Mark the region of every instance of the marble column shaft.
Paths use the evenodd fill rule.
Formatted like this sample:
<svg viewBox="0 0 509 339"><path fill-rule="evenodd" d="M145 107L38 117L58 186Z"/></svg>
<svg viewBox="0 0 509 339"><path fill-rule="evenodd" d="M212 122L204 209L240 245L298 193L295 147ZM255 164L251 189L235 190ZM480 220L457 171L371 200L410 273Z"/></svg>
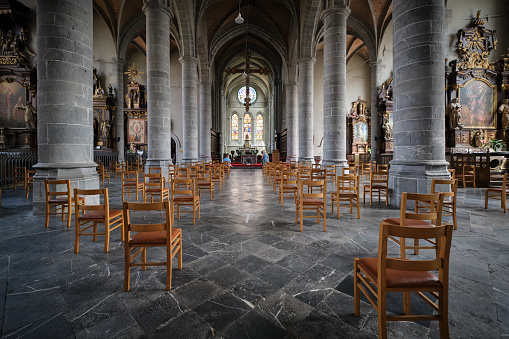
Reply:
<svg viewBox="0 0 509 339"><path fill-rule="evenodd" d="M286 116L287 138L287 160L298 160L299 148L298 119L299 118L298 111L298 89L296 83L290 83L286 85Z"/></svg>
<svg viewBox="0 0 509 339"><path fill-rule="evenodd" d="M299 161L311 162L313 159L313 94L314 72L314 64L316 60L310 57L311 58L303 58L298 61L299 77L298 83L299 89L299 127Z"/></svg>
<svg viewBox="0 0 509 339"><path fill-rule="evenodd" d="M432 178L448 178L447 163L445 159L445 124L443 116L445 108L445 87L444 80L445 38L444 34L445 16L444 1L417 0L409 2L405 0L393 0L394 35L393 39L394 53L393 59L394 69L394 124L393 128L394 142L394 158L391 165L389 186L391 190L390 204L399 205L401 192L411 192L426 193L430 191Z"/></svg>
<svg viewBox="0 0 509 339"><path fill-rule="evenodd" d="M146 14L146 36L147 82L148 148L148 152L147 167L162 167L163 174L167 176L167 167L171 162L171 113L170 90L170 22L173 16L170 8L160 1L152 0L144 0L143 12Z"/></svg>
<svg viewBox="0 0 509 339"><path fill-rule="evenodd" d="M324 96L323 129L324 133L323 152L323 165L338 165L341 167L347 167L346 152L346 105L346 34L347 20L350 10L347 6L341 5L336 5L325 10L322 15L322 20L324 23Z"/></svg>
<svg viewBox="0 0 509 339"><path fill-rule="evenodd" d="M45 179L71 179L72 188L99 188L99 182L95 167L93 145L93 84L92 80L93 58L93 33L92 29L93 15L93 7L92 0L57 0L51 1L37 0L37 68L38 86L37 91L38 127L38 163L34 168L38 171L34 178L33 206L34 214L45 214Z"/></svg>
<svg viewBox="0 0 509 339"><path fill-rule="evenodd" d="M197 95L198 75L197 70L198 62L196 58L188 57L183 57L179 59L182 65L182 95L183 147L183 162L192 162L198 160L198 123L197 100Z"/></svg>
<svg viewBox="0 0 509 339"><path fill-rule="evenodd" d="M370 160L375 162L378 150L378 145L380 137L381 128L379 124L378 107L378 87L381 83L380 74L381 59L379 59L370 63L371 69L371 156Z"/></svg>
<svg viewBox="0 0 509 339"><path fill-rule="evenodd" d="M211 139L212 117L212 101L211 92L212 88L210 83L200 83L199 87L200 89L200 117L199 121L200 149L200 154L199 158L203 161L211 161Z"/></svg>
<svg viewBox="0 0 509 339"><path fill-rule="evenodd" d="M115 121L115 135L118 141L116 141L117 148L118 154L118 159L123 161L124 157L125 142L124 127L124 86L123 79L124 73L123 69L125 62L124 60L117 60L113 64L112 79L116 79L112 86L116 89L116 98Z"/></svg>

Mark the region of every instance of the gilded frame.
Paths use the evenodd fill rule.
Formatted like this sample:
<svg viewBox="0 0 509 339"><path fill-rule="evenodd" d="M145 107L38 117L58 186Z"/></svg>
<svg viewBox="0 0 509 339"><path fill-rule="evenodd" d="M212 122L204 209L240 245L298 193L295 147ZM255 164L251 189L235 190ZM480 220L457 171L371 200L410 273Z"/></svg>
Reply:
<svg viewBox="0 0 509 339"><path fill-rule="evenodd" d="M368 142L369 132L369 128L367 122L358 122L353 124L353 143L360 144L367 144Z"/></svg>
<svg viewBox="0 0 509 339"><path fill-rule="evenodd" d="M146 134L146 122L144 118L130 118L132 119L128 119L128 132L127 143L141 144L145 144L146 142L145 138Z"/></svg>
<svg viewBox="0 0 509 339"><path fill-rule="evenodd" d="M490 83L486 80L481 78L474 78L459 86L458 93L458 97L462 108L461 113L462 116L460 122L463 124L464 128L471 129L497 129L497 86Z"/></svg>
<svg viewBox="0 0 509 339"><path fill-rule="evenodd" d="M25 107L27 99L26 90L19 82L14 79L7 80L3 78L0 78L0 126L9 128L20 129L26 128L24 113L24 109L18 109L18 107Z"/></svg>

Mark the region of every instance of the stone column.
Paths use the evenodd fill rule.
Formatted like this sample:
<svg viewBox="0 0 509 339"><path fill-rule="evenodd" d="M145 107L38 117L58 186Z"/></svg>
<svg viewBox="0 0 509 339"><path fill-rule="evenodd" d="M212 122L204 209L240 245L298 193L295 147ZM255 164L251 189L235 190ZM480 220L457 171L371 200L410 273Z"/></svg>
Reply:
<svg viewBox="0 0 509 339"><path fill-rule="evenodd" d="M297 85L294 81L286 85L286 115L287 137L287 158L288 162L292 160L298 160L299 148L298 111L298 90Z"/></svg>
<svg viewBox="0 0 509 339"><path fill-rule="evenodd" d="M144 0L143 11L146 16L146 34L147 84L148 146L148 152L147 167L163 167L163 175L167 176L167 167L171 162L171 114L170 91L170 22L173 16L171 9L166 3L168 1L156 0Z"/></svg>
<svg viewBox="0 0 509 339"><path fill-rule="evenodd" d="M350 9L342 3L344 2L338 0L332 1L332 5L322 13L322 18L324 25L324 109L323 118L324 120L323 165L336 165L342 167L347 167L346 152L346 105L346 35L347 19L350 13Z"/></svg>
<svg viewBox="0 0 509 339"><path fill-rule="evenodd" d="M197 70L198 62L196 58L188 57L183 57L179 59L182 65L182 92L183 136L183 162L190 162L198 160L198 124L197 101L197 83L198 77Z"/></svg>
<svg viewBox="0 0 509 339"><path fill-rule="evenodd" d="M431 180L435 178L448 178L447 165L445 158L445 123L443 118L445 107L444 60L444 17L444 1L417 0L409 2L405 0L393 0L393 9L394 35L393 39L394 51L393 61L394 67L394 120L394 157L391 163L389 184L391 205L400 205L401 192L411 192L426 193L430 191Z"/></svg>
<svg viewBox="0 0 509 339"><path fill-rule="evenodd" d="M95 167L93 148L93 84L92 80L93 56L93 33L92 29L93 17L93 7L92 0L57 0L51 1L37 0L37 66L38 154L38 164L34 166L38 173L34 176L33 214L45 214L45 179L70 179L72 188L92 189L99 188L99 182Z"/></svg>
<svg viewBox="0 0 509 339"><path fill-rule="evenodd" d="M124 129L124 88L123 77L124 73L123 68L126 61L119 59L114 61L113 65L113 69L111 78L116 80L112 85L116 90L116 98L115 121L115 137L117 138L116 145L117 145L118 157L119 161L124 159L125 140Z"/></svg>
<svg viewBox="0 0 509 339"><path fill-rule="evenodd" d="M303 58L298 61L299 75L298 86L299 84L299 161L305 161L309 162L313 161L313 92L314 70L314 64L316 60L310 57L308 58Z"/></svg>
<svg viewBox="0 0 509 339"><path fill-rule="evenodd" d="M199 135L200 133L200 154L199 159L206 162L211 160L211 139L212 117L212 108L211 87L210 83L200 83L199 87L200 89L200 120L199 124L200 128Z"/></svg>
<svg viewBox="0 0 509 339"><path fill-rule="evenodd" d="M371 70L371 131L371 161L376 161L377 154L378 150L378 145L380 138L380 134L381 128L379 124L378 109L378 87L381 82L380 75L381 59L376 59L378 60L370 62Z"/></svg>

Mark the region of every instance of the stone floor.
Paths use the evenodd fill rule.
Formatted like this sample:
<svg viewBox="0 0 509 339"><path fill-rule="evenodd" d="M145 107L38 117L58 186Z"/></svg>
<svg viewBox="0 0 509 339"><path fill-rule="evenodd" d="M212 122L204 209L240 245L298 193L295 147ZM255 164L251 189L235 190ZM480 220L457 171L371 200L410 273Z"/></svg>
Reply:
<svg viewBox="0 0 509 339"><path fill-rule="evenodd" d="M112 234L110 253L104 253L102 238L95 244L89 236L82 239L79 255L73 253L74 231L55 217L50 220L50 228L44 229L44 216L32 216L30 202L21 190L4 189L0 217L2 236L0 243L0 291L1 323L0 338L141 338L373 338L377 337L377 314L369 304L363 303L360 317L353 316L353 257L376 255L379 223L383 217L394 216L399 212L382 204L362 205L360 221L343 212L340 221L329 211L326 232L311 219L306 219L303 233L294 222L294 205L288 200L282 208L259 170L233 170L230 178L212 202L205 194L201 207L201 218L193 227L189 213L175 223L183 229L184 270L173 270L172 291L165 291L165 269L151 267L143 272L133 268L131 292L123 292L124 268L124 253L118 230ZM509 214L504 214L495 201L487 211L483 207L483 189L459 188L459 230L455 231L451 253L449 327L452 338L509 338ZM398 322L388 324L389 337L408 338L439 338L437 323ZM112 208L121 208L120 186L118 181L109 185ZM388 312L400 313L402 298L397 295L389 299ZM161 249L151 249L149 257L165 256ZM422 303L413 302L413 309L422 309Z"/></svg>

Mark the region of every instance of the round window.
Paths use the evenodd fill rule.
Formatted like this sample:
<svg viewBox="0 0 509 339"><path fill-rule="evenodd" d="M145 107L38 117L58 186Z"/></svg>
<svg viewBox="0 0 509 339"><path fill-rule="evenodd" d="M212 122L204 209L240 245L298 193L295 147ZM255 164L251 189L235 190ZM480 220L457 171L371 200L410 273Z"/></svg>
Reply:
<svg viewBox="0 0 509 339"><path fill-rule="evenodd" d="M244 86L238 90L238 100L242 103L246 102L244 101L247 96L246 90L246 86ZM254 103L256 101L257 95L257 94L254 88L250 87L249 86L249 91L250 103Z"/></svg>

